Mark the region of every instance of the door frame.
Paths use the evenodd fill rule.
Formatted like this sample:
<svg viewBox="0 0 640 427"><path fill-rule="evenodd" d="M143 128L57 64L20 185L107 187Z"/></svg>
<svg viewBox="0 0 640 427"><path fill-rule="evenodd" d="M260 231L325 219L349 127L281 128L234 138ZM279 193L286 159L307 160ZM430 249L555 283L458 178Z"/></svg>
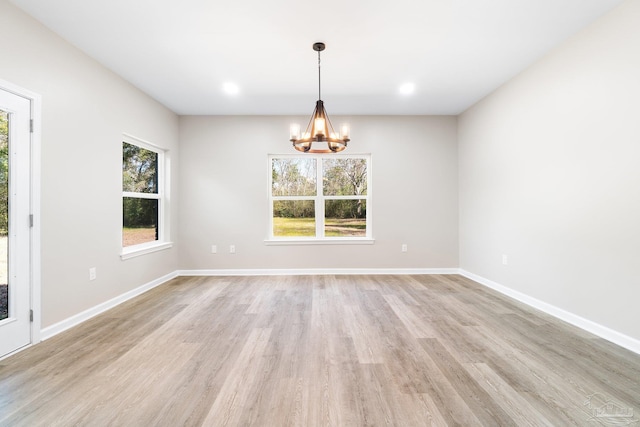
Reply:
<svg viewBox="0 0 640 427"><path fill-rule="evenodd" d="M4 356L0 356L0 359L7 357L41 341L41 212L40 208L41 192L41 99L40 95L4 80L0 79L0 89L28 99L30 103L30 109L32 124L32 130L30 136L30 210L33 217L33 223L30 234L30 307L33 313L33 320L31 324L31 344Z"/></svg>

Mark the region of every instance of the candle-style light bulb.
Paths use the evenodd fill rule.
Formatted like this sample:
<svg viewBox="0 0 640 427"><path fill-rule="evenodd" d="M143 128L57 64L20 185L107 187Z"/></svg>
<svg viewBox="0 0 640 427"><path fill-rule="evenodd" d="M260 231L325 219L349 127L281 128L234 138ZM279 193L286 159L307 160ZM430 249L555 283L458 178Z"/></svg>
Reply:
<svg viewBox="0 0 640 427"><path fill-rule="evenodd" d="M349 125L345 123L340 125L340 133L341 139L345 140L349 139L350 133Z"/></svg>
<svg viewBox="0 0 640 427"><path fill-rule="evenodd" d="M325 134L325 122L324 118L317 118L316 117L314 126L315 130L315 134L324 136Z"/></svg>
<svg viewBox="0 0 640 427"><path fill-rule="evenodd" d="M300 139L300 125L296 123L290 125L290 139L291 141Z"/></svg>

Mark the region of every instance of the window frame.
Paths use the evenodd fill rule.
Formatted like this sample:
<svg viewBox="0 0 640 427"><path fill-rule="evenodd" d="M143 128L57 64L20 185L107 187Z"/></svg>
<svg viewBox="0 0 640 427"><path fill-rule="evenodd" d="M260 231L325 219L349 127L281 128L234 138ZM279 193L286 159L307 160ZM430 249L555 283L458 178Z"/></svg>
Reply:
<svg viewBox="0 0 640 427"><path fill-rule="evenodd" d="M372 221L372 157L370 153L359 154L268 154L268 231L265 245L311 245L334 244L374 244ZM305 159L312 158L316 159L316 194L311 196L274 196L272 191L273 185L272 167L273 159ZM350 159L365 159L367 168L367 195L323 195L323 159ZM274 202L278 200L314 200L316 236L298 236L292 237L274 236L273 227L273 213ZM366 201L366 236L325 236L325 201L330 200L360 200Z"/></svg>
<svg viewBox="0 0 640 427"><path fill-rule="evenodd" d="M120 190L123 186L122 161L122 144L125 143L139 147L157 154L157 193L145 193L121 191L120 206L120 214L121 222L120 233L121 259L124 260L150 253L170 248L174 245L169 240L169 230L167 194L166 171L166 156L168 151L152 143L128 134L122 134L120 145L120 157L121 161L120 180ZM156 240L126 247L123 246L122 233L124 226L123 201L125 197L143 199L158 200L157 219L158 235Z"/></svg>

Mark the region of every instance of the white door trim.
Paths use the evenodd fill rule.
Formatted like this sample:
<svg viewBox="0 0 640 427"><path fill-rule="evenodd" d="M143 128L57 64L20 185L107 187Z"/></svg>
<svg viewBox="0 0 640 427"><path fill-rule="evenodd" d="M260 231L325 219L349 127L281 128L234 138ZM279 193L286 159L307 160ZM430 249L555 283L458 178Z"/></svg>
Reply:
<svg viewBox="0 0 640 427"><path fill-rule="evenodd" d="M40 208L41 192L41 95L4 80L0 79L0 89L17 95L30 100L31 116L33 123L33 130L31 134L31 150L30 209L33 216L33 226L31 230L30 243L31 248L30 261L31 310L33 310L33 321L31 325L31 345L41 342L41 324L42 320L41 313L41 212Z"/></svg>

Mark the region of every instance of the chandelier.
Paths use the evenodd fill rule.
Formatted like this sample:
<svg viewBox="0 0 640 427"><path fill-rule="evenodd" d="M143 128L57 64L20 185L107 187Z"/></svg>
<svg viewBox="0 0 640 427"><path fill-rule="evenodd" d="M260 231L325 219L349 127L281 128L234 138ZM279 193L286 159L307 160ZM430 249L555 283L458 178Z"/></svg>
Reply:
<svg viewBox="0 0 640 427"><path fill-rule="evenodd" d="M321 42L313 43L313 50L318 52L318 99L314 110L308 125L304 134L299 133L301 129L299 124L292 124L290 128L290 140L296 150L309 153L330 153L343 151L347 146L349 140L349 127L347 123L340 126L340 132L338 135L334 130L321 98L321 78L320 71L321 67L320 54L325 48L325 44ZM312 145L315 142L327 144L327 148L313 148Z"/></svg>

